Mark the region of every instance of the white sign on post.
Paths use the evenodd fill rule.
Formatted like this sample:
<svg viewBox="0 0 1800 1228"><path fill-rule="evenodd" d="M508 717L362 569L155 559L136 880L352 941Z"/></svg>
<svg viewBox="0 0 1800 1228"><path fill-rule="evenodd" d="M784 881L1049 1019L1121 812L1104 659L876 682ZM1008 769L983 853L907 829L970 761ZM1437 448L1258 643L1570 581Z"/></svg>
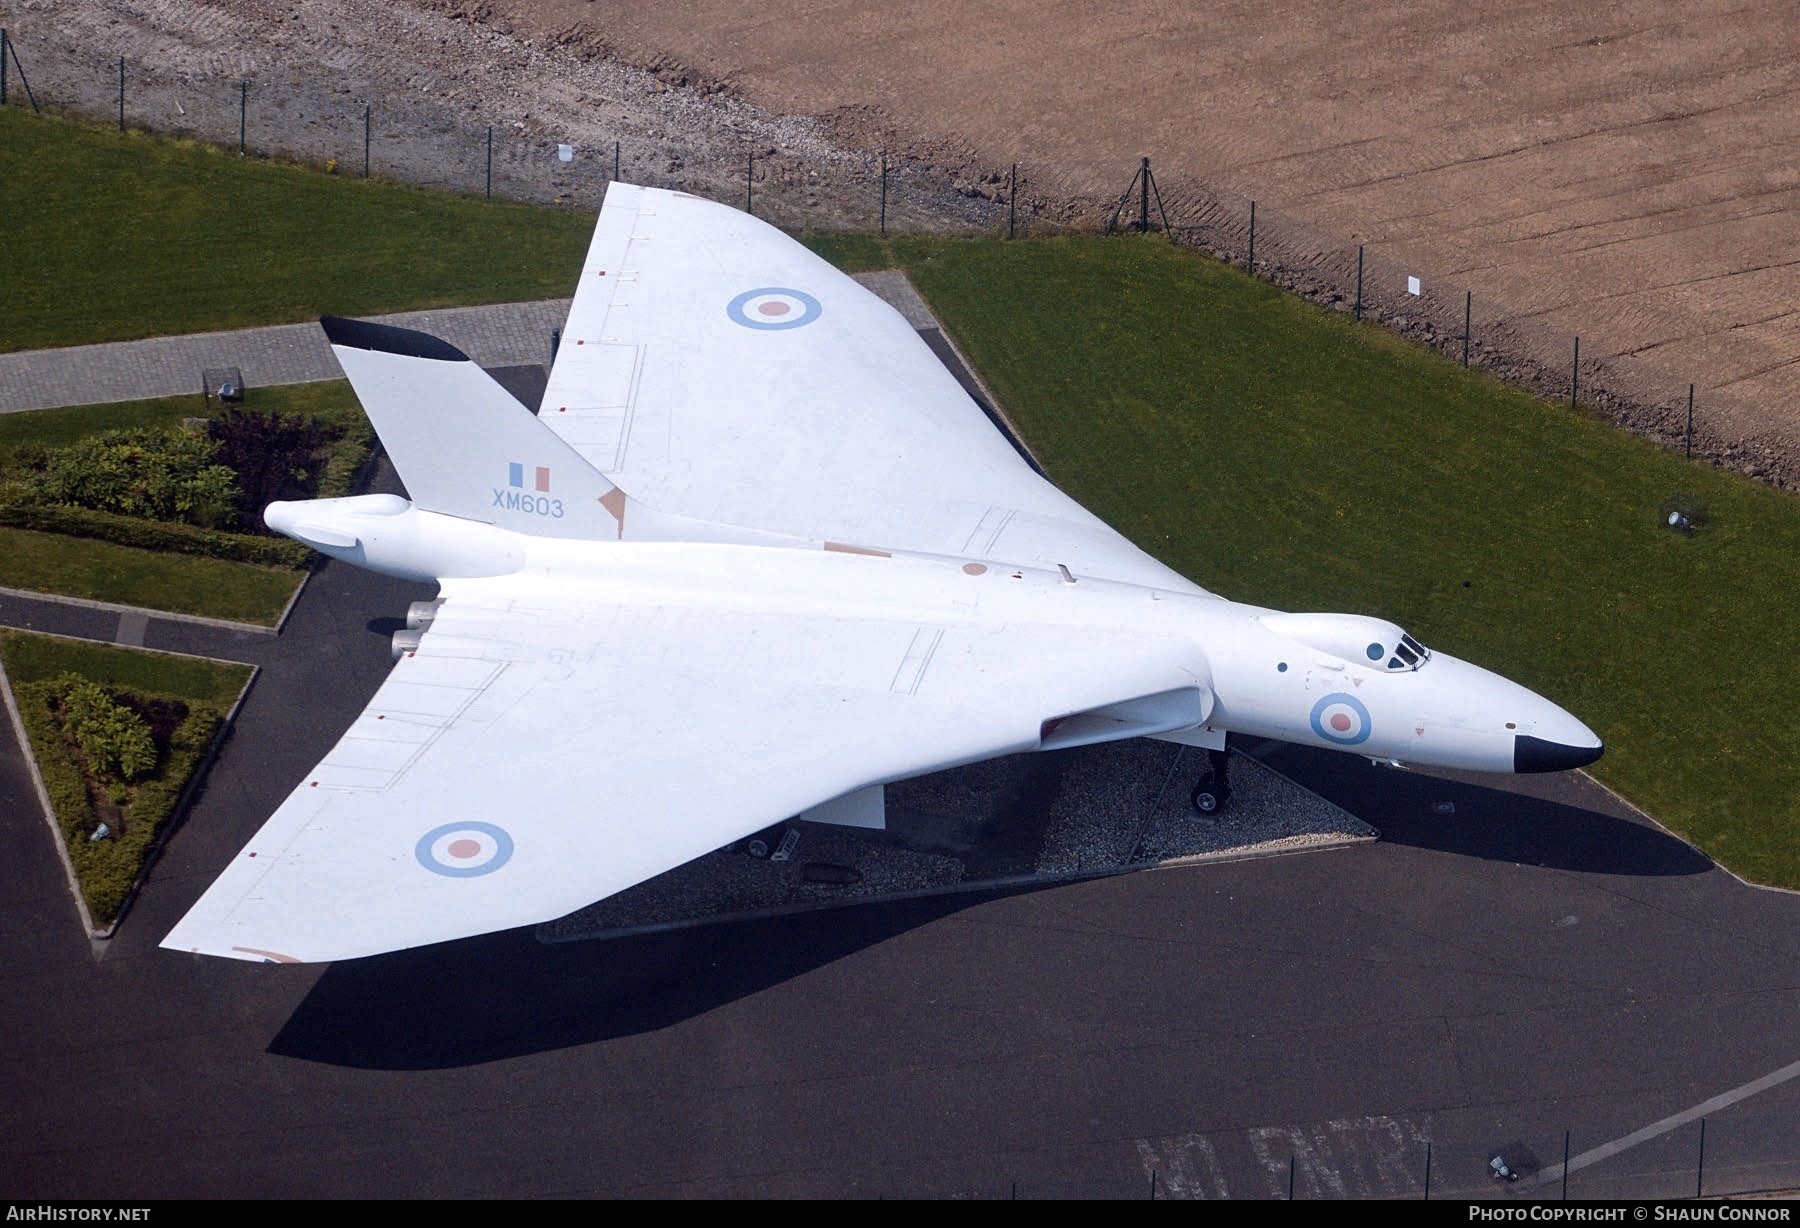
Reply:
<svg viewBox="0 0 1800 1228"><path fill-rule="evenodd" d="M1409 276L1407 280L1408 282L1408 294L1414 296L1420 295L1421 291L1421 285L1420 278L1416 276Z"/></svg>
<svg viewBox="0 0 1800 1228"><path fill-rule="evenodd" d="M573 146L568 144L558 144L558 156L560 161L564 163L568 163L572 162L574 154Z"/></svg>

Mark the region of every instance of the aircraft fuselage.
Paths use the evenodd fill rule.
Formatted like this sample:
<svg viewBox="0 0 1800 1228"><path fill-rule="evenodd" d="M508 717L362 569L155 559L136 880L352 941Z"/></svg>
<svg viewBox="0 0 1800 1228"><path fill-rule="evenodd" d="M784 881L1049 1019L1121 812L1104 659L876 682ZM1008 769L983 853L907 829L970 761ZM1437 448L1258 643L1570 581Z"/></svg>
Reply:
<svg viewBox="0 0 1800 1228"><path fill-rule="evenodd" d="M267 523L327 554L385 574L426 582L504 577L505 596L528 605L534 591L566 604L591 594L591 604L750 610L953 626L1059 625L1157 639L1210 699L1205 724L1173 739L1204 745L1228 732L1323 747L1397 763L1503 773L1560 770L1598 759L1602 743L1584 724L1552 702L1497 674L1440 652L1426 653L1391 622L1354 615L1281 613L1204 594L1174 592L988 559L885 552L871 547L813 543L765 545L678 541L601 541L529 536L483 523L420 510L392 495L270 505Z"/></svg>

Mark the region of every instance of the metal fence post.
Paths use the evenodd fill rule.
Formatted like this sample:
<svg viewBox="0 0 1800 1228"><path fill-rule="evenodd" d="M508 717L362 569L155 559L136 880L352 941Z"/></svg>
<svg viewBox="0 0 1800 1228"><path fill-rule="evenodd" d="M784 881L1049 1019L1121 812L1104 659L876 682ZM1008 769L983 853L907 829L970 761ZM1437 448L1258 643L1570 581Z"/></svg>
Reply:
<svg viewBox="0 0 1800 1228"><path fill-rule="evenodd" d="M1696 1200L1702 1197L1704 1171L1706 1128L1706 1121L1703 1116L1700 1120L1699 1147L1696 1182Z"/></svg>
<svg viewBox="0 0 1800 1228"><path fill-rule="evenodd" d="M879 232L882 238L886 237L887 178L888 172L887 160L884 151L881 156L880 171L880 189Z"/></svg>
<svg viewBox="0 0 1800 1228"><path fill-rule="evenodd" d="M0 29L0 106L6 102L6 58L9 53L13 66L17 68L21 85L34 112L41 115L41 110L30 87L16 48L16 43L12 42L4 29Z"/></svg>
<svg viewBox="0 0 1800 1228"><path fill-rule="evenodd" d="M1138 228L1140 233L1148 233L1148 212L1150 159L1146 156L1141 158L1140 177L1140 220Z"/></svg>
<svg viewBox="0 0 1800 1228"><path fill-rule="evenodd" d="M1360 322L1362 312L1362 299L1364 256L1364 247L1359 244L1358 251L1356 289L1354 312L1354 318Z"/></svg>
<svg viewBox="0 0 1800 1228"><path fill-rule="evenodd" d="M1155 1201L1157 1197L1157 1172L1153 1169L1150 1175L1150 1181L1149 1196L1151 1201Z"/></svg>
<svg viewBox="0 0 1800 1228"><path fill-rule="evenodd" d="M1470 337L1472 313L1472 291L1465 291L1465 325L1463 353L1463 364L1466 370L1469 366L1470 352Z"/></svg>
<svg viewBox="0 0 1800 1228"><path fill-rule="evenodd" d="M125 59L122 55L119 60L118 125L118 129L122 134L125 130Z"/></svg>
<svg viewBox="0 0 1800 1228"><path fill-rule="evenodd" d="M1576 407L1578 391L1579 355L1579 335L1574 337L1574 355L1572 365L1570 400L1570 405L1572 409Z"/></svg>
<svg viewBox="0 0 1800 1228"><path fill-rule="evenodd" d="M1694 393L1695 387L1691 382L1689 390L1685 439L1685 458L1691 460L1694 405Z"/></svg>
<svg viewBox="0 0 1800 1228"><path fill-rule="evenodd" d="M490 124L487 128L486 141L486 167L485 194L487 198L491 199L492 191L492 164L493 142L493 128Z"/></svg>
<svg viewBox="0 0 1800 1228"><path fill-rule="evenodd" d="M1570 1150L1570 1131L1565 1128L1564 1155L1561 1174L1561 1194L1562 1200L1567 1201L1567 1196Z"/></svg>
<svg viewBox="0 0 1800 1228"><path fill-rule="evenodd" d="M1429 1202L1431 1183L1432 1159L1432 1145L1428 1140L1426 1144L1424 1181L1424 1190L1423 1199Z"/></svg>
<svg viewBox="0 0 1800 1228"><path fill-rule="evenodd" d="M613 181L616 182L620 179L620 141L615 139L615 154L613 172Z"/></svg>
<svg viewBox="0 0 1800 1228"><path fill-rule="evenodd" d="M368 179L370 172L371 120L372 109L371 105L365 104L365 132L363 177Z"/></svg>
<svg viewBox="0 0 1800 1228"><path fill-rule="evenodd" d="M559 351L561 336L561 329L553 327L551 331L551 357L552 365L554 365Z"/></svg>
<svg viewBox="0 0 1800 1228"><path fill-rule="evenodd" d="M242 80L240 84L240 157L245 156L246 152L247 108L247 80Z"/></svg>
<svg viewBox="0 0 1800 1228"><path fill-rule="evenodd" d="M1248 253L1246 270L1254 275L1255 224L1256 218L1256 203L1253 199L1250 204Z"/></svg>
<svg viewBox="0 0 1800 1228"><path fill-rule="evenodd" d="M746 201L745 212L753 214L753 171L754 153L752 149L747 156L746 187Z"/></svg>
<svg viewBox="0 0 1800 1228"><path fill-rule="evenodd" d="M1290 1158L1290 1169L1288 1187L1288 1200L1293 1202L1295 1187L1295 1158L1291 1153Z"/></svg>
<svg viewBox="0 0 1800 1228"><path fill-rule="evenodd" d="M1016 189L1017 163L1013 163L1009 175L1008 198L1009 209L1008 226L1008 239L1014 239L1016 231Z"/></svg>

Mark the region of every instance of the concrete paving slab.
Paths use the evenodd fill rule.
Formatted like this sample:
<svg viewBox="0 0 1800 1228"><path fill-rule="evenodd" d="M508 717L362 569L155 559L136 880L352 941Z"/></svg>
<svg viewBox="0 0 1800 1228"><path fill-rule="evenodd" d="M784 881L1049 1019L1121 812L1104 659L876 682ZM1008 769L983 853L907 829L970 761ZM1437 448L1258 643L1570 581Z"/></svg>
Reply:
<svg viewBox="0 0 1800 1228"><path fill-rule="evenodd" d="M344 378L317 321L296 324L148 339L139 341L0 354L0 412L122 401L200 392L203 368L238 367L250 388ZM548 364L552 332L566 320L570 299L397 313L371 318L381 323L429 332L450 342L486 368Z"/></svg>

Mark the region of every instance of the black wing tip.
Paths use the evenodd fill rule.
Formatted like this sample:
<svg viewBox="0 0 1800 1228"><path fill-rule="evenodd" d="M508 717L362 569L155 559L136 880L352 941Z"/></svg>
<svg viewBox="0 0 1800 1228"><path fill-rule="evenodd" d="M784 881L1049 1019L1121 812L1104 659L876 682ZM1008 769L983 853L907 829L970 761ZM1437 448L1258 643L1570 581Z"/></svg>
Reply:
<svg viewBox="0 0 1800 1228"><path fill-rule="evenodd" d="M471 361L465 353L439 338L426 333L366 321L334 316L321 316L319 322L331 345L440 361L457 362Z"/></svg>

